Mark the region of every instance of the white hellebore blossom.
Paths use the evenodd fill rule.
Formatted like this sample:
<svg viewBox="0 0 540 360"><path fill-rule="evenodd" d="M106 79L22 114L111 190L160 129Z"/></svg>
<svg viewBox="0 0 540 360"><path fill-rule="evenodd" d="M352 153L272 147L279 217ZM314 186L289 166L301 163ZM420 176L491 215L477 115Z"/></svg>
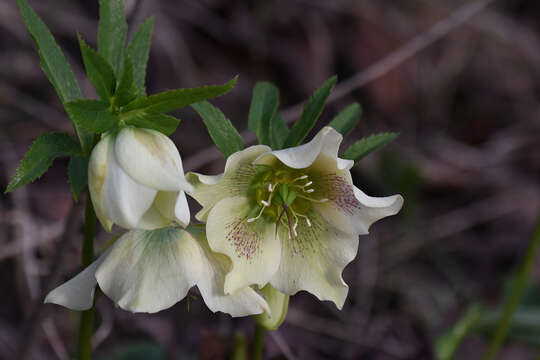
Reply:
<svg viewBox="0 0 540 360"><path fill-rule="evenodd" d="M122 236L94 262L72 279L50 292L45 299L45 303L55 303L74 310L86 310L92 307L96 284L110 298L122 308L128 311L154 313L170 307L185 297L192 286L197 285L204 301L210 310L224 312L236 317L271 312L263 297L250 287L245 287L233 295L225 295L224 290L225 275L230 267L230 261L225 255L211 252L202 226L191 226L186 229L176 226L153 230L131 230Z"/></svg>
<svg viewBox="0 0 540 360"><path fill-rule="evenodd" d="M93 150L89 162L88 181L91 198L98 218L106 230L110 231L114 223L124 228L152 229L164 227L175 221L185 227L191 218L185 192L193 188L185 179L180 155L174 143L166 136L158 131L124 126L117 134L105 134Z"/></svg>
<svg viewBox="0 0 540 360"><path fill-rule="evenodd" d="M223 175L210 176L188 173L187 178L196 188L191 194L203 207L196 217L207 223L206 228L209 245L214 251L226 254L232 261L232 268L225 278L225 293L234 294L249 285L256 284L261 287L269 283L281 292L292 295L301 290L309 291L322 300L332 300L341 310L348 292L348 287L341 277L345 266L355 258L358 249L359 235L368 233L369 226L380 219L398 213L404 203L401 195L378 198L368 196L353 185L350 170L355 162L338 158L338 149L343 137L331 127L325 127L310 142L300 146L274 151L263 145L252 146L229 156Z"/></svg>

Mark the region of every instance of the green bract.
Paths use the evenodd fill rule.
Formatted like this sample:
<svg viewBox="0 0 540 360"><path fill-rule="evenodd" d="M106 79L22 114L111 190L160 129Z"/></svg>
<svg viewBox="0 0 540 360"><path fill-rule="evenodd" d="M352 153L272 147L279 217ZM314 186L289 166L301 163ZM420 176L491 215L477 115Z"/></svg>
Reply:
<svg viewBox="0 0 540 360"><path fill-rule="evenodd" d="M297 147L274 151L263 145L253 146L232 155L228 158L224 174L216 176L208 176L192 173L187 173L187 178L196 188L191 194L204 207L197 215L197 219L207 222L207 235L211 249L230 256L233 266L225 281L225 293L234 293L239 289L254 284L262 287L269 283L281 292L291 295L300 290L309 291L322 300L333 300L340 309L343 305L348 289L341 276L343 268L356 256L359 234L367 234L371 224L384 217L396 214L402 206L403 198L399 195L381 198L369 197L353 185L349 169L353 166L353 161L341 159L337 156L342 136L333 129L326 127L319 132L311 142Z"/></svg>

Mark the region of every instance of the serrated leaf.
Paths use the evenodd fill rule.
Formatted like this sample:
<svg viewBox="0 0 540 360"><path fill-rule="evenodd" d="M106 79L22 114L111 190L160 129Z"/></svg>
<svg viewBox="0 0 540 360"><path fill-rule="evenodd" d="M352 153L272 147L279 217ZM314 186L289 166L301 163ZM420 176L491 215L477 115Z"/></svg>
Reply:
<svg viewBox="0 0 540 360"><path fill-rule="evenodd" d="M338 113L328 125L333 128L344 136L350 133L358 123L360 119L362 112L361 106L357 103L353 103Z"/></svg>
<svg viewBox="0 0 540 360"><path fill-rule="evenodd" d="M108 62L114 70L116 74L119 74L120 67L127 36L127 23L125 15L124 0L99 0L100 8L98 31L98 51Z"/></svg>
<svg viewBox="0 0 540 360"><path fill-rule="evenodd" d="M136 127L153 129L159 131L168 136L174 133L180 122L180 120L175 117L166 114L149 112L142 110L134 110L120 115L120 119L127 125L131 125Z"/></svg>
<svg viewBox="0 0 540 360"><path fill-rule="evenodd" d="M348 148L341 157L345 159L353 160L357 162L371 153L377 150L396 138L399 135L396 133L382 133L380 134L372 135L359 140Z"/></svg>
<svg viewBox="0 0 540 360"><path fill-rule="evenodd" d="M196 88L180 89L172 90L153 95L136 100L125 106L124 110L125 112L133 110L142 109L154 113L169 112L192 104L198 102L223 95L232 89L236 83L237 79L236 75L232 80L222 85L205 86Z"/></svg>
<svg viewBox="0 0 540 360"><path fill-rule="evenodd" d="M251 102L248 119L248 128L256 134L259 141L262 144L271 146L271 132L272 134L271 122L277 112L279 105L279 91L277 87L271 83L263 81L264 82L257 82L253 89L252 101Z"/></svg>
<svg viewBox="0 0 540 360"><path fill-rule="evenodd" d="M208 102L204 101L192 105L193 109L200 115L204 122L213 141L226 158L236 152L242 150L243 146L243 140L234 126L230 121L219 109Z"/></svg>
<svg viewBox="0 0 540 360"><path fill-rule="evenodd" d="M89 156L79 156L75 155L70 158L68 169L68 181L70 185L71 191L75 200L77 200L80 194L87 184L88 178L88 168Z"/></svg>
<svg viewBox="0 0 540 360"><path fill-rule="evenodd" d="M102 100L108 102L113 95L116 84L116 80L113 68L109 64L103 57L91 48L87 44L82 37L78 33L78 39L83 61L88 77Z"/></svg>
<svg viewBox="0 0 540 360"><path fill-rule="evenodd" d="M50 167L54 159L59 156L73 156L82 154L80 146L77 141L67 134L63 133L48 133L38 138L31 146L24 157L7 187L5 193L8 193L35 180L44 174L46 170Z"/></svg>
<svg viewBox="0 0 540 360"><path fill-rule="evenodd" d="M114 101L116 105L121 106L125 105L133 100L137 97L137 89L134 82L134 77L132 61L130 59L129 55L124 56L124 63L122 68L122 72L118 86L115 93L115 99Z"/></svg>
<svg viewBox="0 0 540 360"><path fill-rule="evenodd" d="M116 126L118 122L117 118L110 111L110 105L105 102L97 100L76 100L65 104L66 109L71 118L81 127L91 133L102 133Z"/></svg>
<svg viewBox="0 0 540 360"><path fill-rule="evenodd" d="M337 80L337 76L334 76L329 79L318 89L314 93L305 105L301 116L292 127L286 140L285 139L284 147L291 147L300 145L313 127L318 119L326 103L327 99Z"/></svg>
<svg viewBox="0 0 540 360"><path fill-rule="evenodd" d="M289 128L279 113L276 112L273 119L271 121L272 132L271 133L271 146L274 150L282 148L286 138L287 138L289 132Z"/></svg>
<svg viewBox="0 0 540 360"><path fill-rule="evenodd" d="M47 77L54 87L62 103L82 98L82 93L70 67L63 53L45 24L28 4L25 0L17 0L17 6L18 6L25 24L38 48L40 59L40 65ZM91 146L92 136L73 123L73 126L81 142L83 149L87 149Z"/></svg>
<svg viewBox="0 0 540 360"><path fill-rule="evenodd" d="M138 92L138 96L142 96L146 95L145 86L145 81L146 69L150 51L152 31L153 31L154 18L152 17L144 22L139 28L131 40L127 49L127 53L132 61L133 62L134 76L134 81Z"/></svg>

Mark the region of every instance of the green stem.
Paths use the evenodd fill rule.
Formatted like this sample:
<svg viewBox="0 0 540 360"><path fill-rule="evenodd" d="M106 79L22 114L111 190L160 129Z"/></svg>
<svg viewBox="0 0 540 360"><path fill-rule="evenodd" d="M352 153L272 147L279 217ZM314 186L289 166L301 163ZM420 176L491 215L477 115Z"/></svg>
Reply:
<svg viewBox="0 0 540 360"><path fill-rule="evenodd" d="M262 326L257 323L256 326L254 338L253 343L253 359L256 360L262 360L263 348L263 342L264 338L265 330Z"/></svg>
<svg viewBox="0 0 540 360"><path fill-rule="evenodd" d="M96 217L89 194L86 200L86 203L83 246L82 251L82 264L84 269L94 261L94 252L93 243L96 221ZM78 360L90 360L92 348L91 343L93 331L95 309L93 305L92 308L81 313L81 316L79 332L78 355Z"/></svg>
<svg viewBox="0 0 540 360"><path fill-rule="evenodd" d="M503 316L496 330L489 347L483 357L484 360L494 360L498 352L504 341L510 326L513 314L519 302L526 285L530 273L533 266L538 247L540 243L540 218L536 225L531 241L520 270L519 276L512 290L510 297L505 305Z"/></svg>

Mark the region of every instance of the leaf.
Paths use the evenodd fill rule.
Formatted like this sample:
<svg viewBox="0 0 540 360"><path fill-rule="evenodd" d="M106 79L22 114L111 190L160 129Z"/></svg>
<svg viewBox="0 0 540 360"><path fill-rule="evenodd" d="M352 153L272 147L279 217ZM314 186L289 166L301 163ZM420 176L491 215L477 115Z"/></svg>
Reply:
<svg viewBox="0 0 540 360"><path fill-rule="evenodd" d="M337 76L334 76L329 79L318 89L315 92L305 105L303 112L299 120L292 127L284 143L284 147L292 147L301 144L315 124L319 117L326 103L327 99L337 80Z"/></svg>
<svg viewBox="0 0 540 360"><path fill-rule="evenodd" d="M271 122L271 129L272 127L271 136L271 148L275 150L283 147L284 142L288 135L289 129L287 125L279 113L276 112Z"/></svg>
<svg viewBox="0 0 540 360"><path fill-rule="evenodd" d="M192 105L193 109L200 115L204 122L213 141L223 154L226 158L227 157L234 153L243 149L243 140L232 123L225 116L218 108L206 101L204 101Z"/></svg>
<svg viewBox="0 0 540 360"><path fill-rule="evenodd" d="M48 133L40 137L33 143L21 162L4 193L8 193L35 180L44 174L46 170L50 167L54 159L59 156L73 156L82 154L80 146L77 141L65 133Z"/></svg>
<svg viewBox="0 0 540 360"><path fill-rule="evenodd" d="M133 110L142 109L153 113L168 112L208 99L220 96L226 93L232 89L236 83L237 79L237 76L228 82L222 85L205 86L196 88L180 89L172 90L153 95L136 100L125 106L124 110L125 112Z"/></svg>
<svg viewBox="0 0 540 360"><path fill-rule="evenodd" d="M121 115L120 118L125 124L143 128L153 129L159 131L168 136L174 133L180 122L180 120L172 116L159 113L148 112L144 110L135 110Z"/></svg>
<svg viewBox="0 0 540 360"><path fill-rule="evenodd" d="M377 150L396 138L399 135L396 133L382 133L373 135L363 138L355 143L347 149L341 157L345 159L353 160L357 162L371 153Z"/></svg>
<svg viewBox="0 0 540 360"><path fill-rule="evenodd" d="M110 112L110 105L105 102L97 100L76 100L65 104L66 109L71 118L80 126L90 133L102 133L116 126L118 122L116 117Z"/></svg>
<svg viewBox="0 0 540 360"><path fill-rule="evenodd" d="M134 80L133 65L128 54L124 58L124 63L122 68L122 72L118 86L115 93L115 97L114 101L116 105L121 106L125 105L133 100L137 97L137 89L135 85Z"/></svg>
<svg viewBox="0 0 540 360"><path fill-rule="evenodd" d="M334 117L332 121L327 125L333 128L344 136L350 133L358 123L362 113L361 105L357 103L353 103L344 109Z"/></svg>
<svg viewBox="0 0 540 360"><path fill-rule="evenodd" d="M269 82L257 82L253 89L252 99L249 112L248 123L248 128L256 134L259 141L262 144L271 146L271 121L277 112L279 104L279 91L276 86Z"/></svg>
<svg viewBox="0 0 540 360"><path fill-rule="evenodd" d="M134 76L134 81L138 92L138 96L142 96L146 95L145 86L145 79L146 69L150 51L152 31L153 31L154 18L152 17L144 22L139 28L131 40L127 49L127 53L132 61L133 62Z"/></svg>
<svg viewBox="0 0 540 360"><path fill-rule="evenodd" d="M47 77L54 87L62 103L82 98L82 93L70 67L62 51L47 27L25 0L17 0L17 5L21 13L24 22L38 48L40 59L40 65ZM92 136L81 129L74 123L72 123L84 149L88 149L91 145L92 140Z"/></svg>
<svg viewBox="0 0 540 360"><path fill-rule="evenodd" d="M108 62L118 75L121 63L127 35L127 23L125 15L124 4L124 0L99 0L100 8L98 31L98 51Z"/></svg>
<svg viewBox="0 0 540 360"><path fill-rule="evenodd" d="M75 155L70 158L68 169L68 179L73 196L77 201L80 194L87 184L88 176L88 168L89 156L83 156Z"/></svg>
<svg viewBox="0 0 540 360"><path fill-rule="evenodd" d="M104 101L109 102L113 94L116 84L116 80L114 71L105 59L99 54L87 45L83 38L78 33L78 39L84 64L88 77L94 86L101 99Z"/></svg>

